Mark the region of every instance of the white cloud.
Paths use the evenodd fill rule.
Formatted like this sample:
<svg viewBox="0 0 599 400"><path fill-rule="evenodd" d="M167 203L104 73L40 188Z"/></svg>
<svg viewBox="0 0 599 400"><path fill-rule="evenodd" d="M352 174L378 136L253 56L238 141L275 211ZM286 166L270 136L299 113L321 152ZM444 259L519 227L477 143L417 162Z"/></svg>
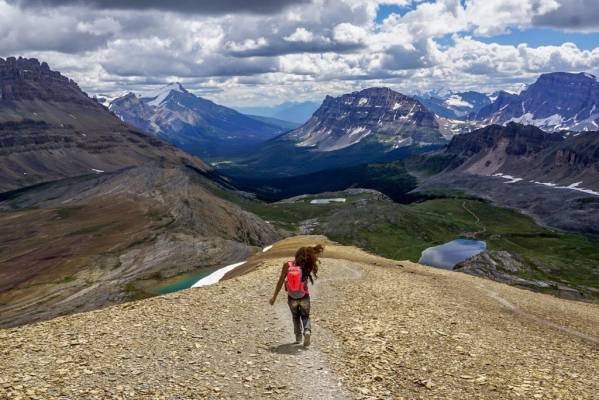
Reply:
<svg viewBox="0 0 599 400"><path fill-rule="evenodd" d="M482 35L492 42L493 35L531 26L549 26L565 30L599 31L597 8L588 6L595 0L439 0L426 2L409 0L315 0L299 4L287 0L282 8L271 0L263 11L246 5L242 13L221 13L238 0L233 0L205 15L195 10L191 16L183 12L184 3L172 4L172 12L156 11L154 7L106 7L95 1L93 8L76 5L53 7L34 6L22 8L5 0L0 0L0 56L21 55L43 59L76 80L90 93L145 89L155 84L178 80L222 103L242 105L298 99L319 99L325 95L377 85L385 85L407 92L435 88L476 89L510 88L521 82L529 82L540 73L559 70L599 72L599 48L584 51L571 43L554 46L532 47L526 44L503 45L483 42L475 38ZM393 14L380 23L375 20L379 4L396 4L403 8L402 15ZM55 0L64 5L71 0Z"/></svg>
<svg viewBox="0 0 599 400"><path fill-rule="evenodd" d="M284 37L284 40L291 42L310 42L314 40L314 34L311 32L302 27L298 27L292 34Z"/></svg>

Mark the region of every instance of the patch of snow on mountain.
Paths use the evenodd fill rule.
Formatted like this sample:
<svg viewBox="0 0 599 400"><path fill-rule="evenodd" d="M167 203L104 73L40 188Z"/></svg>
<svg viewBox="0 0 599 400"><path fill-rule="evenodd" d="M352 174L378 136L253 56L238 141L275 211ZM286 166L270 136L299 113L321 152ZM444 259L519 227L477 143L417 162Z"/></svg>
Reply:
<svg viewBox="0 0 599 400"><path fill-rule="evenodd" d="M510 184L519 182L523 180L522 178L514 177L510 175L499 173L495 173L497 174L493 174L493 176L500 177L508 180L509 181L503 183Z"/></svg>
<svg viewBox="0 0 599 400"><path fill-rule="evenodd" d="M549 129L553 129L557 130L561 127L564 121L562 116L558 114L554 114L548 117L544 118L536 118L531 112L525 112L522 116L518 117L514 117L506 121L505 124L506 125L511 122L519 123L525 125L532 125Z"/></svg>
<svg viewBox="0 0 599 400"><path fill-rule="evenodd" d="M368 130L366 127L357 127L352 129L348 132L348 133L351 138L353 136L359 134Z"/></svg>
<svg viewBox="0 0 599 400"><path fill-rule="evenodd" d="M402 104L399 102L397 102L393 105L392 110L393 111L394 111L400 108Z"/></svg>
<svg viewBox="0 0 599 400"><path fill-rule="evenodd" d="M466 101L461 97L458 95L452 95L445 101L446 105L456 107L461 107L474 108L474 106L470 103Z"/></svg>
<svg viewBox="0 0 599 400"><path fill-rule="evenodd" d="M530 182L537 184L550 187L552 188L559 189L573 190L592 195L599 196L599 192L584 188L579 187L579 185L583 182L579 182L573 183L567 186L561 186L557 184L549 182L544 182L534 181L534 180Z"/></svg>
<svg viewBox="0 0 599 400"><path fill-rule="evenodd" d="M368 99L366 98L360 98L359 103L358 101L358 106L363 106L368 103Z"/></svg>
<svg viewBox="0 0 599 400"><path fill-rule="evenodd" d="M159 106L169 95L173 91L183 93L186 91L179 83L171 83L166 86L159 89L153 92L148 93L143 96L144 99L152 99L146 103L153 106Z"/></svg>

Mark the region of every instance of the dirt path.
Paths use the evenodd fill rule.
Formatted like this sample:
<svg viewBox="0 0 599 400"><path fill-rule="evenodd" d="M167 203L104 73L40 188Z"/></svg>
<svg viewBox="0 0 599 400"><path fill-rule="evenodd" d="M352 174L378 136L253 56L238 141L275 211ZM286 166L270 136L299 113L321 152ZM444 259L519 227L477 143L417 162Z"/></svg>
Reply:
<svg viewBox="0 0 599 400"><path fill-rule="evenodd" d="M285 301L278 300L275 306L276 320L284 334L280 339L282 343L275 348L276 352L289 356L291 363L295 365L294 377L303 390L294 398L309 399L338 400L354 398L343 387L342 381L331 368L322 349L328 347L339 345L331 332L322 328L316 323L313 329L313 338L311 346L307 349L302 346L293 343L294 336L289 309ZM324 312L320 306L320 291L331 289L327 286L332 282L344 280L359 279L362 275L359 270L350 266L346 261L328 259L324 261L328 270L327 276L317 280L310 290L313 317L319 318L318 314ZM285 300L285 293L283 292L281 297Z"/></svg>
<svg viewBox="0 0 599 400"><path fill-rule="evenodd" d="M462 201L462 208L467 212L474 217L477 225L481 226L482 229L478 231L472 233L473 237L475 238L479 235L485 233L487 229L486 226L482 224L480 218L471 210L466 206L466 201Z"/></svg>
<svg viewBox="0 0 599 400"><path fill-rule="evenodd" d="M599 337L583 333L576 330L547 320L542 317L523 310L519 307L500 295L499 293L479 285L475 285L480 289L489 297L495 300L500 304L517 315L540 325L548 327L594 344L599 345Z"/></svg>

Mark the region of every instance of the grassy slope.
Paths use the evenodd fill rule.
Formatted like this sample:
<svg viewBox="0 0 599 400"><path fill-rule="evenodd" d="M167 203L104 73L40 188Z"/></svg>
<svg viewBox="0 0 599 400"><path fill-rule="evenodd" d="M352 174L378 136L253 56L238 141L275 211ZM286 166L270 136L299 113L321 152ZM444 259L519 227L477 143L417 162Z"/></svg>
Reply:
<svg viewBox="0 0 599 400"><path fill-rule="evenodd" d="M294 203L267 203L238 197L231 194L218 194L280 227L289 230L296 230L300 222L307 219L318 218L321 223L314 232L324 234L337 241L346 244L354 244L388 258L417 261L425 248L443 243L461 237L474 237L486 241L490 250L506 250L520 255L537 267L522 277L560 281L573 286L599 288L599 277L594 271L599 264L599 239L580 234L553 231L538 225L529 217L510 209L501 208L458 192L446 193L431 193L431 200L407 205L372 199L367 195L348 196L346 204L310 205L308 199ZM356 201L370 199L365 203ZM472 212L481 220L476 220Z"/></svg>

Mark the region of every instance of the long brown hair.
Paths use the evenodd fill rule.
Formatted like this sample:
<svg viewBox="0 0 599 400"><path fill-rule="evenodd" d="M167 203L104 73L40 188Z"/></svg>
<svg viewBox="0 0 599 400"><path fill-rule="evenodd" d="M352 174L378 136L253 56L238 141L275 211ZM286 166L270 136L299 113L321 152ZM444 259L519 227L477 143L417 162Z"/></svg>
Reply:
<svg viewBox="0 0 599 400"><path fill-rule="evenodd" d="M305 279L309 278L311 283L314 283L313 277L318 278L317 274L318 272L318 257L323 253L324 249L322 245L318 244L318 245L311 247L302 247L298 249L295 255L295 264L299 266L302 270L302 274Z"/></svg>

